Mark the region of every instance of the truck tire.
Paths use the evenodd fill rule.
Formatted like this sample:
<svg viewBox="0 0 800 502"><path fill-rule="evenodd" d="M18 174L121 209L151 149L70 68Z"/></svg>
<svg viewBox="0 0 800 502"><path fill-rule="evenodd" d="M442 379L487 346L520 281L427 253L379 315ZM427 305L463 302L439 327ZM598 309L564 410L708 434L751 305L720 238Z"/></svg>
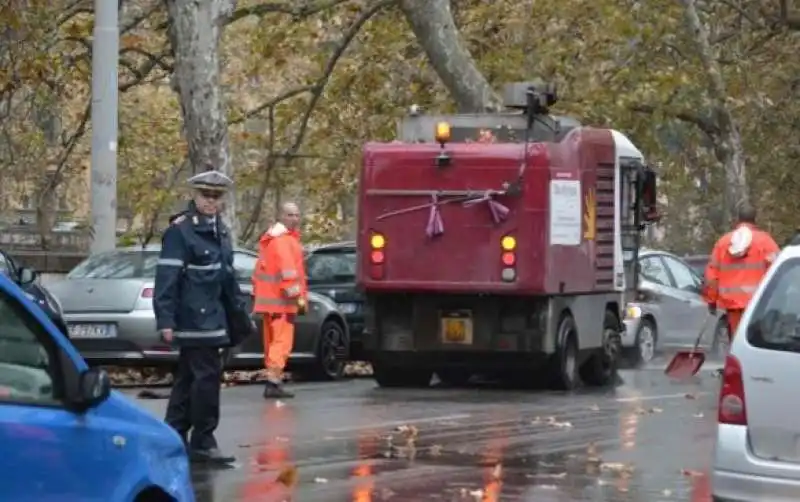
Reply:
<svg viewBox="0 0 800 502"><path fill-rule="evenodd" d="M578 369L578 336L577 327L574 320L570 314L565 314L562 318L559 324L556 335L556 351L551 358L548 371L552 388L559 390L572 390L580 386L580 379Z"/></svg>
<svg viewBox="0 0 800 502"><path fill-rule="evenodd" d="M603 346L595 351L583 365L580 370L580 377L587 386L603 386L615 384L617 376L617 366L619 358L619 322L617 317L612 311L606 311L604 318L603 329Z"/></svg>
<svg viewBox="0 0 800 502"><path fill-rule="evenodd" d="M405 368L389 366L384 363L375 361L372 363L373 371L373 376L380 387L395 388L403 387L410 388L417 388L428 387L434 371L414 368Z"/></svg>
<svg viewBox="0 0 800 502"><path fill-rule="evenodd" d="M472 376L471 372L467 370L459 368L450 368L446 369L442 369L435 371L440 381L447 386L456 387L466 385Z"/></svg>

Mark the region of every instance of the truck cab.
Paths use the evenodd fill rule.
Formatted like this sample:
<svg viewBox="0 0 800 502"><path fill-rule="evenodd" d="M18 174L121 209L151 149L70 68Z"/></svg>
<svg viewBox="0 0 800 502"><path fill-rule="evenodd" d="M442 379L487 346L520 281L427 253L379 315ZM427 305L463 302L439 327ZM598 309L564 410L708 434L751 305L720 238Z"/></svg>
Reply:
<svg viewBox="0 0 800 502"><path fill-rule="evenodd" d="M640 150L620 131L582 126L576 119L550 116L549 107L556 102L555 92L547 86L524 83L506 87L508 112L500 114L432 116L414 114L399 124L400 141L365 144L359 196L357 278L368 304L363 346L381 386L427 386L434 372L443 380L457 384L475 373L499 372L536 385L544 379L558 388L572 388L582 382L600 385L613 381L624 297L637 283L635 266L643 224L655 220L655 178Z"/></svg>

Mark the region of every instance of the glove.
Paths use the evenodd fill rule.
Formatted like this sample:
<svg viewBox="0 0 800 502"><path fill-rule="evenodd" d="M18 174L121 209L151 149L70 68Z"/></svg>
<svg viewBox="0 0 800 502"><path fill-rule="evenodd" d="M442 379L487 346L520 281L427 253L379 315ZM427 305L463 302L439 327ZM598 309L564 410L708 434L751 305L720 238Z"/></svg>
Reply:
<svg viewBox="0 0 800 502"><path fill-rule="evenodd" d="M709 314L713 316L716 315L717 311L716 304L710 303L708 304L707 305Z"/></svg>
<svg viewBox="0 0 800 502"><path fill-rule="evenodd" d="M302 315L306 313L307 311L307 303L305 299L302 296L297 299L298 313L298 315Z"/></svg>

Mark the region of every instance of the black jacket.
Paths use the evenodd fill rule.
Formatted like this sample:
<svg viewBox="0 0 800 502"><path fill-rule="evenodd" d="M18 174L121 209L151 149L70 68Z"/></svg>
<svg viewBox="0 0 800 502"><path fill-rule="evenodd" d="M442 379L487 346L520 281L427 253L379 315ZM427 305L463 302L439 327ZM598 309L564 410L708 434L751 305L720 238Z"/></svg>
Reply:
<svg viewBox="0 0 800 502"><path fill-rule="evenodd" d="M155 279L154 307L158 329L173 329L177 346L207 346L224 347L236 342L239 337L229 337L228 328L242 329L242 319L249 318L233 269L233 251L228 230L218 217L216 224L212 224L209 218L197 212L194 204L190 204L189 209L181 215L186 218L176 222L175 218L164 234ZM228 326L235 321L236 326Z"/></svg>

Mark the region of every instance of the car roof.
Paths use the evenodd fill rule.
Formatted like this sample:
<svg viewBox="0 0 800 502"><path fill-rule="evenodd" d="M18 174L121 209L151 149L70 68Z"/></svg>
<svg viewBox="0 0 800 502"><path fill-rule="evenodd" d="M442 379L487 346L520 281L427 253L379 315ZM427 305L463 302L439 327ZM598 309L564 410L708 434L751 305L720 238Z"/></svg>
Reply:
<svg viewBox="0 0 800 502"><path fill-rule="evenodd" d="M153 243L155 244L148 244L145 246L132 246L118 247L112 252L160 252L162 247L161 244ZM233 251L253 255L257 255L257 253L253 251L246 248L239 247L235 247Z"/></svg>
<svg viewBox="0 0 800 502"><path fill-rule="evenodd" d="M341 242L327 243L314 245L310 245L306 247L306 253L313 253L318 251L339 250L352 250L356 249L356 241L339 241Z"/></svg>

